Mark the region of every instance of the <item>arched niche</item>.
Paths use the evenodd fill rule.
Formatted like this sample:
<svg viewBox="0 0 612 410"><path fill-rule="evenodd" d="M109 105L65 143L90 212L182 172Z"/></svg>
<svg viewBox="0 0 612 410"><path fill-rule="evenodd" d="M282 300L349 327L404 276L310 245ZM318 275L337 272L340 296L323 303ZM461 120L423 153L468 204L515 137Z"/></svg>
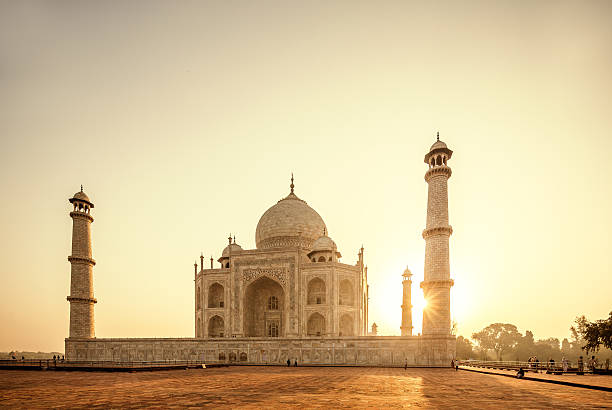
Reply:
<svg viewBox="0 0 612 410"><path fill-rule="evenodd" d="M224 288L221 284L217 283L213 283L208 290L208 308L220 308L224 307Z"/></svg>
<svg viewBox="0 0 612 410"><path fill-rule="evenodd" d="M307 289L307 305L322 304L326 304L326 284L322 279L318 278L314 278L309 281Z"/></svg>
<svg viewBox="0 0 612 410"><path fill-rule="evenodd" d="M307 326L307 336L321 336L325 335L326 331L326 321L324 317L319 313L315 312L316 313L312 313L308 319Z"/></svg>
<svg viewBox="0 0 612 410"><path fill-rule="evenodd" d="M354 302L353 286L349 280L344 279L340 281L339 288L339 299L338 303L341 305L353 306Z"/></svg>
<svg viewBox="0 0 612 410"><path fill-rule="evenodd" d="M208 337L224 337L224 319L217 314L209 319L208 330Z"/></svg>

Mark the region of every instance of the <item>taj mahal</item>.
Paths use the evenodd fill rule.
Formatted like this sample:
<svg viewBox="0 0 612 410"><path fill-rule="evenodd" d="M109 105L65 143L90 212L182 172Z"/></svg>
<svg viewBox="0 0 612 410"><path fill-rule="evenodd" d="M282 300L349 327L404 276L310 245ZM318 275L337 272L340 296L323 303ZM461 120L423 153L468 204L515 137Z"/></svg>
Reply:
<svg viewBox="0 0 612 410"><path fill-rule="evenodd" d="M65 353L68 360L151 361L156 360L198 360L217 363L254 364L283 364L289 359L312 365L379 366L410 366L447 367L455 355L455 338L450 332L450 290L449 239L453 231L449 224L447 183L452 169L447 165L453 153L438 137L425 157L428 192L426 225L422 233L425 243L424 281L420 284L428 304L423 314L422 334L412 335L411 275L408 269L402 274L403 300L397 302L402 311L401 336L378 336L375 323L370 327L368 316L368 276L363 247L356 252L358 258L352 263L341 263L342 255L319 214L296 194L292 175L289 194L269 208L258 221L255 232L256 249L243 249L231 235L219 258L207 260L202 256L194 265L194 337L168 338L95 338L93 269L95 262L92 257L91 232L93 203L82 189L69 200L72 205L70 215L73 221L71 263L70 312L70 334L65 340Z"/></svg>

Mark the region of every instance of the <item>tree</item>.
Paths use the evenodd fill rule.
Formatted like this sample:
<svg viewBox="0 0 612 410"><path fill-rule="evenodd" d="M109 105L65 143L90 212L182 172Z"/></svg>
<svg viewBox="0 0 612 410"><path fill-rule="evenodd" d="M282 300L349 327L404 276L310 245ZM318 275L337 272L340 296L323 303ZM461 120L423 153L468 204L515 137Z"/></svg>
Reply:
<svg viewBox="0 0 612 410"><path fill-rule="evenodd" d="M516 346L515 352L517 361L527 361L529 357L534 356L534 336L531 331L527 330L524 336L521 337Z"/></svg>
<svg viewBox="0 0 612 410"><path fill-rule="evenodd" d="M497 359L501 361L504 353L514 348L520 340L522 336L518 331L516 326L511 324L495 323L486 327L479 332L472 334L472 339L476 340L481 348L485 350L493 349L497 355Z"/></svg>
<svg viewBox="0 0 612 410"><path fill-rule="evenodd" d="M473 349L472 344L469 339L462 336L458 336L456 340L456 359L470 359L473 354Z"/></svg>
<svg viewBox="0 0 612 410"><path fill-rule="evenodd" d="M601 345L608 349L612 349L612 312L610 312L608 319L602 319L594 322L590 322L583 316L576 319L576 323L577 327L576 331L584 341L585 345L581 347L586 350L587 354L591 351L599 351ZM572 331L575 331L572 326Z"/></svg>
<svg viewBox="0 0 612 410"><path fill-rule="evenodd" d="M564 338L561 344L561 350L564 354L568 354L571 350L571 346L570 343L567 338Z"/></svg>

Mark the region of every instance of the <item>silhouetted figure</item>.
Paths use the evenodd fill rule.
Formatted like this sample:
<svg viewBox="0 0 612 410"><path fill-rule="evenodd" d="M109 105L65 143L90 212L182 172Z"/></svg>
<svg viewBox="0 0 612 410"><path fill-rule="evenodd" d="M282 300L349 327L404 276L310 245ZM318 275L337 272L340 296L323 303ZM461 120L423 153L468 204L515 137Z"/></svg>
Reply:
<svg viewBox="0 0 612 410"><path fill-rule="evenodd" d="M553 358L550 358L548 364L549 370L550 372L554 372L555 362Z"/></svg>
<svg viewBox="0 0 612 410"><path fill-rule="evenodd" d="M22 356L21 359L23 362L25 360L24 356Z"/></svg>
<svg viewBox="0 0 612 410"><path fill-rule="evenodd" d="M597 366L597 360L594 355L593 355L589 362L589 367L592 372L595 373L595 370Z"/></svg>
<svg viewBox="0 0 612 410"><path fill-rule="evenodd" d="M522 367L518 370L516 377L519 379L523 378L525 373Z"/></svg>
<svg viewBox="0 0 612 410"><path fill-rule="evenodd" d="M56 360L56 356L54 354L53 356L53 360Z"/></svg>
<svg viewBox="0 0 612 410"><path fill-rule="evenodd" d="M408 366L407 360L406 358L405 362L404 369L407 370L407 364Z"/></svg>
<svg viewBox="0 0 612 410"><path fill-rule="evenodd" d="M294 367L298 367L298 362L296 358L294 365Z"/></svg>
<svg viewBox="0 0 612 410"><path fill-rule="evenodd" d="M580 356L578 360L577 366L578 364L578 369L577 374L578 374L582 375L584 371L584 365L583 356Z"/></svg>
<svg viewBox="0 0 612 410"><path fill-rule="evenodd" d="M290 359L287 359L287 363L286 361L288 367L290 367L291 363Z"/></svg>

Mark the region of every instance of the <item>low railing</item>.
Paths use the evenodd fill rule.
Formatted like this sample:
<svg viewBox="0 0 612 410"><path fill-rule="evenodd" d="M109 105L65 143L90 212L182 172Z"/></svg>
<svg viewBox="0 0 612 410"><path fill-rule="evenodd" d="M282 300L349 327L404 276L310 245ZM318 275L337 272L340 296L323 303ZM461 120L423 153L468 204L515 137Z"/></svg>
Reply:
<svg viewBox="0 0 612 410"><path fill-rule="evenodd" d="M587 363L584 364L582 369L579 369L577 364L573 365L568 361L565 369L562 362L536 362L514 361L492 361L470 360L460 360L456 362L459 365L483 368L497 369L502 370L517 370L522 369L526 371L553 373L557 374L568 373L591 373L592 369L588 368Z"/></svg>

